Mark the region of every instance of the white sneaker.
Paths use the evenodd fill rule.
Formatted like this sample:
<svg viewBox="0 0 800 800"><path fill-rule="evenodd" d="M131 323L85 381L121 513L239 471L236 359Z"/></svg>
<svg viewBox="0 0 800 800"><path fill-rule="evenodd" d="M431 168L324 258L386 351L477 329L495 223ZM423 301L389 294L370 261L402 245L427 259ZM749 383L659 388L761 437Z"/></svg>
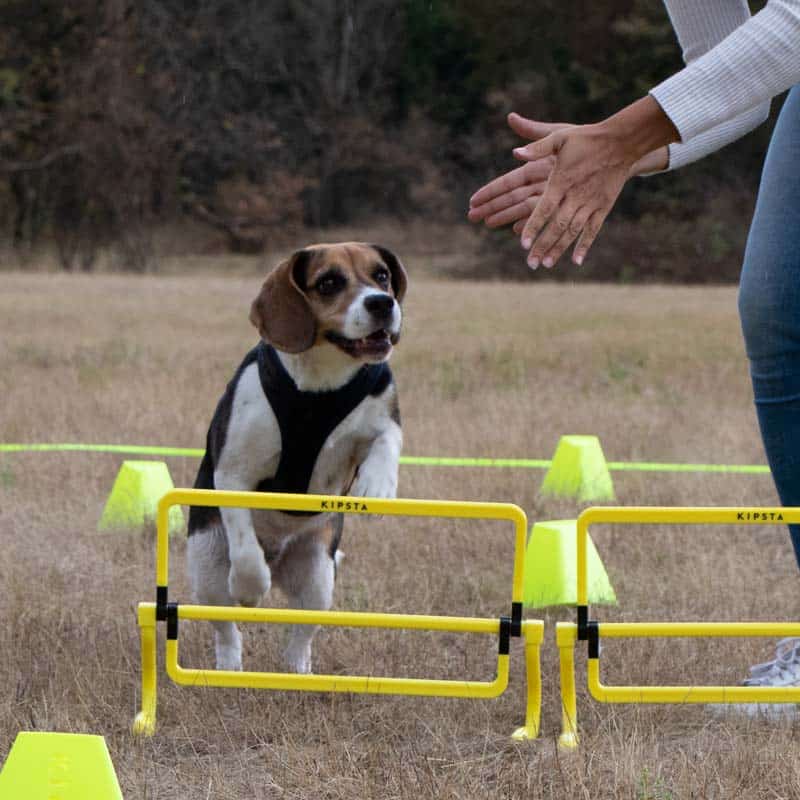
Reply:
<svg viewBox="0 0 800 800"><path fill-rule="evenodd" d="M755 665L750 668L750 677L744 680L742 686L800 686L800 638L791 637L780 640L776 647L776 656L774 660Z"/></svg>
<svg viewBox="0 0 800 800"><path fill-rule="evenodd" d="M784 687L800 686L800 638L792 637L780 640L776 647L775 658L770 661L755 665L750 668L750 676L743 681L741 685L755 687L759 686ZM738 704L711 704L711 710L721 713L736 713L754 716L762 715L774 718L784 718L796 716L799 707L794 703L740 703Z"/></svg>

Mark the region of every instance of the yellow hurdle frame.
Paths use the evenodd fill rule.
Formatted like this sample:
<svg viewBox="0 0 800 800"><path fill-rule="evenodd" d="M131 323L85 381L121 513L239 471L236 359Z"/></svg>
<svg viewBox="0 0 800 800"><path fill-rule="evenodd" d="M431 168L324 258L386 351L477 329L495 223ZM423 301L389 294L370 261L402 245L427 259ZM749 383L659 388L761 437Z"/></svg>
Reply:
<svg viewBox="0 0 800 800"><path fill-rule="evenodd" d="M589 619L587 559L587 541L590 525L597 524L727 524L751 525L800 523L800 508L746 507L593 507L585 510L577 519L577 623L557 623L557 643L559 649L563 716L560 742L563 747L575 747L577 742L576 706L573 651L577 640L586 640L588 644L587 683L591 696L602 703L800 703L800 687L785 688L737 686L606 686L600 679L600 642L602 638L752 637L775 637L800 636L800 623L786 622L643 622L605 623Z"/></svg>
<svg viewBox="0 0 800 800"><path fill-rule="evenodd" d="M356 498L349 497L192 489L175 489L163 495L157 511L156 602L141 602L137 608L141 640L142 680L141 710L134 720L133 733L151 735L155 732L157 699L157 621L167 622L166 672L175 683L185 685L289 690L481 698L495 698L506 690L509 674L509 638L515 635L524 638L527 679L526 723L512 734L515 739L529 739L538 736L541 700L540 649L543 638L543 620L522 620L523 571L528 521L523 510L514 504L427 500ZM405 614L188 605L168 601L168 513L173 505L233 507L339 513L505 520L514 524L514 543L511 616L497 619ZM232 671L184 668L178 662L178 632L180 619L296 624L492 634L499 637L496 677L490 682L361 676Z"/></svg>

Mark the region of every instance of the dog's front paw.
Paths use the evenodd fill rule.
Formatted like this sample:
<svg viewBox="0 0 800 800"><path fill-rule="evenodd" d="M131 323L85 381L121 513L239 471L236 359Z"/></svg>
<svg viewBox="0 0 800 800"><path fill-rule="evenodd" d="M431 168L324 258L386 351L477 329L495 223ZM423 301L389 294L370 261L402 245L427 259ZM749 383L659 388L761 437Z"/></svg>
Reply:
<svg viewBox="0 0 800 800"><path fill-rule="evenodd" d="M397 485L397 475L370 471L364 474L359 473L350 492L353 496L392 499L396 497Z"/></svg>
<svg viewBox="0 0 800 800"><path fill-rule="evenodd" d="M235 671L242 671L242 650L241 635L234 625L227 641L218 634L216 638L215 654L216 656L216 666L217 670Z"/></svg>
<svg viewBox="0 0 800 800"><path fill-rule="evenodd" d="M307 674L311 673L311 643L290 641L284 655L287 666L293 671L298 674Z"/></svg>
<svg viewBox="0 0 800 800"><path fill-rule="evenodd" d="M232 598L242 606L253 607L259 605L263 597L269 590L271 586L271 573L259 552L259 556L251 559L246 559L231 563L228 579L228 587Z"/></svg>

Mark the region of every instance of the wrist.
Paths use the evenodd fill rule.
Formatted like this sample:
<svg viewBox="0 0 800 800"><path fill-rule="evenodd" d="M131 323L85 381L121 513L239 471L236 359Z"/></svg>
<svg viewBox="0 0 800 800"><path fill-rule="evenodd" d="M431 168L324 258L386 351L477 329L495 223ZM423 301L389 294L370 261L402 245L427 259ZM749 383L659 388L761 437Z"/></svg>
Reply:
<svg viewBox="0 0 800 800"><path fill-rule="evenodd" d="M617 139L633 164L649 154L673 142L680 141L680 135L672 122L652 96L648 95L626 107L599 124L611 136Z"/></svg>
<svg viewBox="0 0 800 800"><path fill-rule="evenodd" d="M662 146L648 153L634 163L630 169L630 176L641 176L663 172L669 169L670 163L670 156L668 146Z"/></svg>

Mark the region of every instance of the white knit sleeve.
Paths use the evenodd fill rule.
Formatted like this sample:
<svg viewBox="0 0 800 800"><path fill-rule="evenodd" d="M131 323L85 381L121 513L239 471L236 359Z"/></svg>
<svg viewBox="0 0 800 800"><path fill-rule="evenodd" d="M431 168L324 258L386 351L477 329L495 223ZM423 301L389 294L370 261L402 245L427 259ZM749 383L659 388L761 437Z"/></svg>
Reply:
<svg viewBox="0 0 800 800"><path fill-rule="evenodd" d="M691 63L711 49L750 18L750 13L746 0L664 0L667 12L682 50L683 58L686 64Z"/></svg>
<svg viewBox="0 0 800 800"><path fill-rule="evenodd" d="M773 97L800 81L800 0L770 0L761 11L740 25L705 54L698 57L679 72L657 86L650 92L675 125L684 143L767 102ZM704 0L703 5L712 13L723 0Z"/></svg>
<svg viewBox="0 0 800 800"><path fill-rule="evenodd" d="M682 50L684 60L688 65L707 52L749 19L750 15L746 0L664 0L668 13ZM669 170L674 170L705 156L740 138L763 122L769 115L769 100L759 106L722 123L688 141L669 144Z"/></svg>
<svg viewBox="0 0 800 800"><path fill-rule="evenodd" d="M673 143L668 146L669 154L668 170L674 170L693 162L721 149L732 142L744 136L749 132L760 125L768 118L770 109L770 102L766 101L752 109L706 131L685 142Z"/></svg>

